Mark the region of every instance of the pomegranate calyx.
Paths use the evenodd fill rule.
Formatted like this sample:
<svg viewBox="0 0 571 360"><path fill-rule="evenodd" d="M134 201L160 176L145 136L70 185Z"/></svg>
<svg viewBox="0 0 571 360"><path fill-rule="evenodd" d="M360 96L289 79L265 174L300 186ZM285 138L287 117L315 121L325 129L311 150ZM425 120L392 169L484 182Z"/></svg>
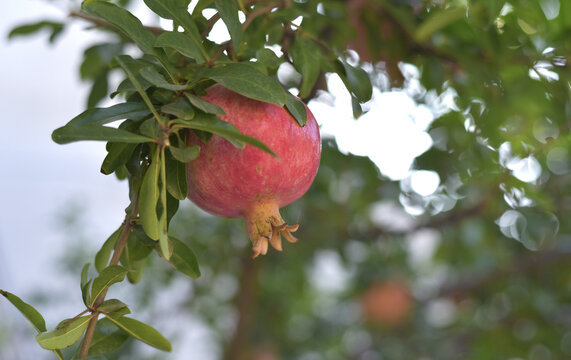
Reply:
<svg viewBox="0 0 571 360"><path fill-rule="evenodd" d="M281 236L289 242L293 243L299 240L290 233L298 230L300 224L289 225L283 220L279 212L278 206L273 204L259 204L251 211L247 212L244 218L247 232L253 244L253 258L267 253L269 245L278 251L282 251L282 241Z"/></svg>

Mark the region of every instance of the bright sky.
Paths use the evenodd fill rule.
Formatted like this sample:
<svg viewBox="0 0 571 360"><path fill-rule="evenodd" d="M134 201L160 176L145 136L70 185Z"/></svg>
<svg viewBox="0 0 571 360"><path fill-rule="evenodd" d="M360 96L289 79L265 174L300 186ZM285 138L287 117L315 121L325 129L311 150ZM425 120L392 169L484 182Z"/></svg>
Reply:
<svg viewBox="0 0 571 360"><path fill-rule="evenodd" d="M60 19L67 3L61 2L59 8L46 1L19 0L6 2L0 15L0 77L3 85L0 89L4 150L0 154L1 163L0 194L4 206L0 207L0 286L27 299L36 292L65 297L72 296L71 307L80 310L79 278L65 279L58 278L62 269L52 266L73 234L63 234L57 219L70 208L79 204L83 212L83 238L93 239L92 252L120 224L127 201L126 184L99 173L99 167L105 155L104 143L86 142L62 146L51 142L51 132L84 110L87 88L78 79L77 70L80 63L83 49L97 38L97 34L81 31L83 24L74 25L54 46L48 46L46 35L7 41L7 34L13 26L45 18ZM385 176L395 180L407 177L412 160L431 146L431 140L426 130L433 118L432 110L423 105L416 105L405 92L375 93L369 111L356 122L352 117L349 97L338 77L331 76L328 81L334 95L325 101L314 101L309 105L321 125L323 136L335 135L341 151L371 158ZM420 172L411 177L412 187L421 194L430 194L439 186L439 180L434 173ZM63 302L59 307L49 303L39 310L47 314L48 327L69 314L70 302ZM0 358L22 359L39 358L46 355L32 340L25 353L0 354ZM0 317L9 323L22 324L24 319L5 301L0 301Z"/></svg>

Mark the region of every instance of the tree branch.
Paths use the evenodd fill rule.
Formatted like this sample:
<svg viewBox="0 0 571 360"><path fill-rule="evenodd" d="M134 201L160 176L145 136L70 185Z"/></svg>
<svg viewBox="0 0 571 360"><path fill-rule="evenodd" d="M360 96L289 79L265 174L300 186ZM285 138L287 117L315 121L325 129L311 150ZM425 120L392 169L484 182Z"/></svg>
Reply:
<svg viewBox="0 0 571 360"><path fill-rule="evenodd" d="M248 254L242 258L242 265L243 271L239 290L235 298L235 303L238 313L238 319L233 336L224 354L223 360L243 360L245 355L245 350L248 337L251 331L252 320L255 309L256 295L259 284L258 275L261 265L261 260L252 260L249 247Z"/></svg>
<svg viewBox="0 0 571 360"><path fill-rule="evenodd" d="M134 221L138 213L138 198L137 196L133 209L131 213L127 214L123 223L121 232L118 239L111 259L108 266L117 265L119 262L126 245L134 224ZM91 309L93 316L90 321L87 328L80 348L79 354L80 360L86 360L98 320L99 312L97 309L104 301L107 294L107 288L95 300Z"/></svg>

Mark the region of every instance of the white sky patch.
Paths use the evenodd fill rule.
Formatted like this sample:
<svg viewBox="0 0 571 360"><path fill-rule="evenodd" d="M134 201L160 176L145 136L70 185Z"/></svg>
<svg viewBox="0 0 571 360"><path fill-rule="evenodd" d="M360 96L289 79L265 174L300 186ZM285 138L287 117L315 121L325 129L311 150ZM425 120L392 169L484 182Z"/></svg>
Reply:
<svg viewBox="0 0 571 360"><path fill-rule="evenodd" d="M413 190L418 194L423 196L427 196L433 194L438 188L440 184L440 180L439 176L436 172L427 170L417 170L411 173L411 186Z"/></svg>
<svg viewBox="0 0 571 360"><path fill-rule="evenodd" d="M319 101L312 101L309 105L321 126L323 136L334 136L341 151L359 156L368 156L376 165L384 175L394 180L402 179L408 176L413 160L432 146L432 138L424 131L434 119L428 108L423 105L418 105L407 95L403 91L381 92L375 88L369 111L355 121L349 108L350 98L348 93L339 77L335 75L329 75L328 82L330 92L336 97L333 106Z"/></svg>

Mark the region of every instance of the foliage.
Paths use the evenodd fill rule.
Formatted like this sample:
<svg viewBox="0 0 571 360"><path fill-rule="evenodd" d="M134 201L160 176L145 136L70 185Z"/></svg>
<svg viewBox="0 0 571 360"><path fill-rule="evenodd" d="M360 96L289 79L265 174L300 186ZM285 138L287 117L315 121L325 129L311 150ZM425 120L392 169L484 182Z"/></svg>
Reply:
<svg viewBox="0 0 571 360"><path fill-rule="evenodd" d="M35 327L39 344L63 360L61 349L74 345L75 357L120 357L129 337L168 352L172 344L154 328L128 316L130 308L119 299L105 299L109 287L125 279L137 284L145 267L159 267L152 253L193 280L194 292L187 311L202 319L215 332L225 359L252 359L261 354L287 359L408 359L564 358L571 356L571 336L568 319L570 234L570 166L571 71L570 62L571 3L559 0L469 1L374 0L352 1L228 1L144 0L154 14L173 23L172 30L145 25L127 10L130 1L86 0L71 17L87 20L109 35L108 41L87 47L79 74L92 83L87 110L53 132L53 140L62 144L83 140L107 141L108 154L100 170L129 182L130 200L122 226L105 242L93 261L97 276L89 278L90 264L82 268L81 289L86 310L47 332L42 315L11 292L0 291ZM350 94L356 118L369 108L373 90L405 89L417 102L436 107L442 93L454 93L454 105L440 110L428 129L433 146L415 160L414 169L437 172L441 185L431 194L419 195L409 177L398 183L383 176L368 159L341 154L331 140L325 141L321 166L313 187L302 199L288 208L289 217L303 219L299 244L256 261L248 259L246 239L234 240L242 225L208 216L178 202L186 198L185 163L199 156L200 148L185 146L188 128L206 140L214 133L240 147L255 146L271 153L270 147L216 118L223 110L199 98L208 86L218 83L251 98L285 106L302 126L306 114L300 99L308 101L327 88L329 74L339 76ZM396 279L408 285L414 303L412 313L399 324L386 324L367 318L360 299L375 284ZM51 30L50 42L58 39L66 22L44 20L13 29L10 37L27 35L46 28ZM109 93L109 76L120 71L125 78L109 96L118 102L106 107L96 107ZM209 35L217 21L225 24L231 39L218 43ZM215 284L223 277L238 286L229 296L220 296ZM221 318L233 310L238 316L231 332ZM170 285L149 275L144 280L155 289ZM282 68L294 69L292 76L279 76ZM299 98L290 95L289 88L296 88ZM339 275L327 277L328 268ZM133 43L140 51L133 56Z"/></svg>

